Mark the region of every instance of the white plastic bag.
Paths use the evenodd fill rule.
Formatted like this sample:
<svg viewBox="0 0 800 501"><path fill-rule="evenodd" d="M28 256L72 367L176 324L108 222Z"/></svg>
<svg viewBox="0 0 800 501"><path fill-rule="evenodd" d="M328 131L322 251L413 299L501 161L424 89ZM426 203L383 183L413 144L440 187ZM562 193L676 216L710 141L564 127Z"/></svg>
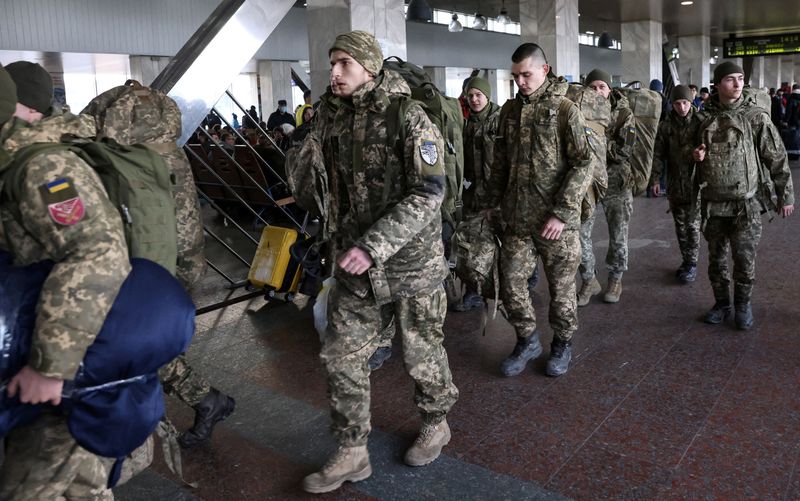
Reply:
<svg viewBox="0 0 800 501"><path fill-rule="evenodd" d="M323 281L322 288L317 297L313 308L314 318L314 325L321 341L323 340L327 326L327 312L328 298L331 290L336 284L336 279L332 276Z"/></svg>

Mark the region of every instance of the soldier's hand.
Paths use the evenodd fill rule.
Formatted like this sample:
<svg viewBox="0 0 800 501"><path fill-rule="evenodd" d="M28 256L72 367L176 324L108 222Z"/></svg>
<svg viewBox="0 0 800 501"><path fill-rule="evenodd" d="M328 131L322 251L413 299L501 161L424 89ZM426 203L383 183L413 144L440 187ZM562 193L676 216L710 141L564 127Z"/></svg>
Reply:
<svg viewBox="0 0 800 501"><path fill-rule="evenodd" d="M705 144L701 144L701 145L694 149L693 152L693 158L695 162L703 162L705 157L706 151L706 146Z"/></svg>
<svg viewBox="0 0 800 501"><path fill-rule="evenodd" d="M337 263L341 269L348 273L355 275L360 275L367 271L374 263L370 255L362 249L357 247L353 247L338 258Z"/></svg>
<svg viewBox="0 0 800 501"><path fill-rule="evenodd" d="M63 385L63 380L44 376L26 365L13 377L8 386L7 392L9 397L14 397L19 390L20 402L31 404L50 403L56 406L60 404Z"/></svg>
<svg viewBox="0 0 800 501"><path fill-rule="evenodd" d="M556 217L554 216L548 220L543 229L541 233L542 237L548 240L558 240L560 237L564 229L565 223Z"/></svg>
<svg viewBox="0 0 800 501"><path fill-rule="evenodd" d="M661 196L661 192L660 183L656 183L652 185L651 190L654 196L655 197L659 197Z"/></svg>
<svg viewBox="0 0 800 501"><path fill-rule="evenodd" d="M781 207L780 212L783 218L789 217L793 212L794 208L794 205L785 205Z"/></svg>

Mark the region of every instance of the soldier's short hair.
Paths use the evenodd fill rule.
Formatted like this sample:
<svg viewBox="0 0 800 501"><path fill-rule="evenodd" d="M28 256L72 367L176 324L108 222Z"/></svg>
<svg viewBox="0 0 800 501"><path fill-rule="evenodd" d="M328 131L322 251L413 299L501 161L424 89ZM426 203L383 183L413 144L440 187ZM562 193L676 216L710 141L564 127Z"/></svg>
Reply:
<svg viewBox="0 0 800 501"><path fill-rule="evenodd" d="M538 63L539 61L543 64L547 64L546 56L542 48L538 45L534 43L523 43L516 49L511 58L513 63L519 63L529 57Z"/></svg>

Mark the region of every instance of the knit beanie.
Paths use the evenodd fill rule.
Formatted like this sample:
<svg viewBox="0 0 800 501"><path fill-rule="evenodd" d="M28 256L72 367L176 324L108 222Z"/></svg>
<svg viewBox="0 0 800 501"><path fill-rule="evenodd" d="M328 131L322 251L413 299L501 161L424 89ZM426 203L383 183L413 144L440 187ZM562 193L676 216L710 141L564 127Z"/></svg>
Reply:
<svg viewBox="0 0 800 501"><path fill-rule="evenodd" d="M376 38L370 33L363 31L353 31L338 35L333 44L329 50L329 55L336 50L340 50L347 53L367 70L371 75L376 76L380 73L383 63L383 54Z"/></svg>
<svg viewBox="0 0 800 501"><path fill-rule="evenodd" d="M722 79L731 74L740 73L744 74L744 70L736 64L730 61L726 61L718 65L717 65L714 71L714 83L719 84Z"/></svg>
<svg viewBox="0 0 800 501"><path fill-rule="evenodd" d="M485 79L481 77L474 77L469 79L465 87L467 91L471 88L477 89L487 97L487 99L491 99L491 95L492 95L490 83Z"/></svg>
<svg viewBox="0 0 800 501"><path fill-rule="evenodd" d="M52 78L48 72L39 64L26 61L17 61L6 66L6 69L16 85L17 89L17 98L18 102L43 114L47 113L51 106L53 98L53 83Z"/></svg>
<svg viewBox="0 0 800 501"><path fill-rule="evenodd" d="M612 86L611 80L611 75L607 72L600 69L592 69L586 76L585 81L585 85L589 86L588 85L595 81L601 81L605 82L610 89Z"/></svg>
<svg viewBox="0 0 800 501"><path fill-rule="evenodd" d="M16 110L17 96L15 83L4 67L0 64L0 126L12 118Z"/></svg>
<svg viewBox="0 0 800 501"><path fill-rule="evenodd" d="M691 90L688 86L684 85L676 85L672 90L670 96L670 100L673 102L682 99L689 101L691 103L693 99L692 96Z"/></svg>

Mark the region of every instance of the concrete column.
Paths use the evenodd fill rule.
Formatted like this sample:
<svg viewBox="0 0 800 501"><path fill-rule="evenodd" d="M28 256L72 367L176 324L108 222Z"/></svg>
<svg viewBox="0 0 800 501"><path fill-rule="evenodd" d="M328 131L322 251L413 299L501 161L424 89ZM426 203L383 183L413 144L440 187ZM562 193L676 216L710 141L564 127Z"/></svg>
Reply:
<svg viewBox="0 0 800 501"><path fill-rule="evenodd" d="M541 46L547 57L548 61L556 74L564 76L571 81L579 80L580 66L578 36L578 0L520 0L521 37L523 42L533 42Z"/></svg>
<svg viewBox="0 0 800 501"><path fill-rule="evenodd" d="M752 67L751 74L746 76L746 78L749 77L749 83L751 87L757 88L761 88L765 86L764 63L764 59L761 57L754 57Z"/></svg>
<svg viewBox="0 0 800 501"><path fill-rule="evenodd" d="M480 74L484 78L490 83L492 91L492 95L490 97L490 101L497 103L498 101L498 86L500 83L498 82L497 71L496 69L483 69Z"/></svg>
<svg viewBox="0 0 800 501"><path fill-rule="evenodd" d="M258 63L258 72L260 84L260 104L261 108L259 112L264 121L271 113L277 109L278 101L282 99L286 100L290 111L294 109L292 99L291 72L291 61L274 61L260 60ZM249 107L244 103L240 103L244 106Z"/></svg>
<svg viewBox="0 0 800 501"><path fill-rule="evenodd" d="M764 86L777 89L780 87L781 79L781 61L780 57L773 56L769 57L763 57L764 62L765 82Z"/></svg>
<svg viewBox="0 0 800 501"><path fill-rule="evenodd" d="M781 80L788 83L790 87L796 79L796 70L793 59L783 59L781 63L782 76Z"/></svg>
<svg viewBox="0 0 800 501"><path fill-rule="evenodd" d="M447 88L446 85L446 67L425 67L423 68L428 75L430 79L434 84L441 92L446 93ZM456 98L459 96L451 96Z"/></svg>
<svg viewBox="0 0 800 501"><path fill-rule="evenodd" d="M375 35L380 44L385 57L397 56L403 59L407 57L404 6L404 0L308 0L307 7L312 96L317 97L322 95L329 84L330 69L328 51L336 35L353 30L363 30Z"/></svg>
<svg viewBox="0 0 800 501"><path fill-rule="evenodd" d="M171 59L170 57L150 56L139 56L129 55L131 78L138 81L148 87L153 81L169 63Z"/></svg>
<svg viewBox="0 0 800 501"><path fill-rule="evenodd" d="M696 84L699 88L709 85L711 80L709 59L711 58L710 37L706 36L689 36L679 38L678 45L680 53L680 57L678 63L679 75L682 85Z"/></svg>
<svg viewBox="0 0 800 501"><path fill-rule="evenodd" d="M663 33L662 22L648 20L644 21L623 22L621 27L622 39L622 61L623 79L626 83L639 80L646 87L652 79L658 79L663 81L662 72L662 41Z"/></svg>

